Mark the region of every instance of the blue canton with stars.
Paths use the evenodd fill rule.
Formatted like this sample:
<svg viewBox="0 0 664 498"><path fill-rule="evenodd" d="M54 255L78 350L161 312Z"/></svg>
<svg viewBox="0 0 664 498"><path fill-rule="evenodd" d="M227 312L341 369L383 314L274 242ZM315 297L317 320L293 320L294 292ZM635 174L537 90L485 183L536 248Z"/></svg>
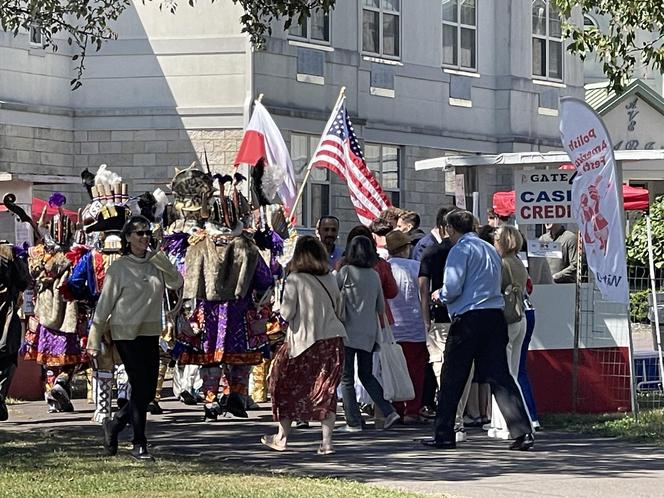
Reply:
<svg viewBox="0 0 664 498"><path fill-rule="evenodd" d="M348 115L345 104L342 104L337 115L330 128L329 133L337 136L343 141L349 140L350 148L353 153L364 162L363 154L353 128L352 123Z"/></svg>

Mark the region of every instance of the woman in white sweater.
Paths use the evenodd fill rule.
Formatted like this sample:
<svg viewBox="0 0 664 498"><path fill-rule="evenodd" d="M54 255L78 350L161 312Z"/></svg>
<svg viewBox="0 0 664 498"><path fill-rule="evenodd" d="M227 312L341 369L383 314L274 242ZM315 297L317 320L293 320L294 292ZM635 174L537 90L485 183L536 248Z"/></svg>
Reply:
<svg viewBox="0 0 664 498"><path fill-rule="evenodd" d="M133 431L133 449L130 455L139 460L153 460L147 449L145 431L147 406L155 397L159 365L159 338L162 331L162 298L165 288L176 289L182 286L183 278L163 252L148 252L151 233L149 220L142 216L134 216L127 221L122 232L123 239L127 242L127 253L111 265L106 275L100 297L96 307L87 347L88 352L94 359L104 347L110 347L109 335L121 358L126 370L132 390L131 400L116 413L113 419L106 419L103 424L104 434L104 446L108 455L116 455L118 446L118 435L131 420Z"/></svg>
<svg viewBox="0 0 664 498"><path fill-rule="evenodd" d="M289 325L285 342L277 352L272 364L269 383L274 420L279 422L278 434L262 436L261 443L277 451L285 451L292 421L320 421L322 425L322 443L317 452L322 455L334 453L332 442L337 400L336 391L342 373L344 354L343 338L347 337L344 327L337 317L337 308L340 294L334 278L329 272L327 252L319 239L306 235L298 240L290 264L290 273L287 277L280 312Z"/></svg>

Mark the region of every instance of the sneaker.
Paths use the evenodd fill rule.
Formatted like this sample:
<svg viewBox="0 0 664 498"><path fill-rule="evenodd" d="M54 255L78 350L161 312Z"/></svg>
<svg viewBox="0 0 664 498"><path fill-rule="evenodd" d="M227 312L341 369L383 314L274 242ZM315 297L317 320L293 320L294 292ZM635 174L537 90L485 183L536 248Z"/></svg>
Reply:
<svg viewBox="0 0 664 498"><path fill-rule="evenodd" d="M455 440L457 443L460 442L465 442L467 439L467 435L464 429L460 429L456 431L455 432Z"/></svg>
<svg viewBox="0 0 664 498"><path fill-rule="evenodd" d="M344 425L335 429L336 432L344 432L353 433L362 432L363 430L362 426L354 426Z"/></svg>
<svg viewBox="0 0 664 498"><path fill-rule="evenodd" d="M396 422L400 420L400 418L399 414L395 411L392 412L392 413L385 417L384 428L383 430L387 430L391 428Z"/></svg>
<svg viewBox="0 0 664 498"><path fill-rule="evenodd" d="M431 418L435 418L436 412L434 408L428 406L424 406L420 409L419 413L421 417L429 419Z"/></svg>

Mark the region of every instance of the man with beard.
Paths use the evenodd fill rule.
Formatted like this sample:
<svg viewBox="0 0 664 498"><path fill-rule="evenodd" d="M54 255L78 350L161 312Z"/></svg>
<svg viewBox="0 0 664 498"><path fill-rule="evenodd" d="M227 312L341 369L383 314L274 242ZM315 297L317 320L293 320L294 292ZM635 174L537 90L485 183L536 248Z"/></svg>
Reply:
<svg viewBox="0 0 664 498"><path fill-rule="evenodd" d="M328 263L331 270L335 268L337 262L343 254L343 248L336 245L340 226L339 220L337 217L330 215L325 215L318 220L316 227L316 235L326 248L328 255Z"/></svg>

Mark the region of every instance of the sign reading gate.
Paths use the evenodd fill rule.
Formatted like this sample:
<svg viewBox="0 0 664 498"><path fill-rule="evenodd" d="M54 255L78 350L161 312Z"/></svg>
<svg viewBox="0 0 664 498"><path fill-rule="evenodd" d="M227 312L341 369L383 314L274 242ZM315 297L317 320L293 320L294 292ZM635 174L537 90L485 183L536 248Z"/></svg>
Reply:
<svg viewBox="0 0 664 498"><path fill-rule="evenodd" d="M521 224L538 224L575 222L571 210L572 187L571 182L574 172L570 171L550 170L532 170L528 171L515 171L515 193L516 223Z"/></svg>

